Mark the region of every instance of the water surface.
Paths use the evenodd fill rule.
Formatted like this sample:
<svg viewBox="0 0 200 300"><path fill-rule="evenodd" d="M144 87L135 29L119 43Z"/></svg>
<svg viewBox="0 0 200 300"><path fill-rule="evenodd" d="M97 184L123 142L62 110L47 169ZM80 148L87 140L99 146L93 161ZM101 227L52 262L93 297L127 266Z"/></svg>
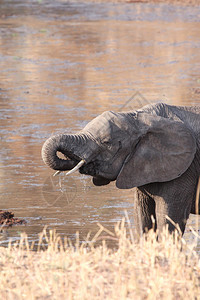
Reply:
<svg viewBox="0 0 200 300"><path fill-rule="evenodd" d="M98 230L97 221L113 231L115 222L122 218L126 209L132 222L133 220L133 196L131 190L125 191L117 189L114 184L103 187L96 187L92 185L90 178L77 173L67 179L64 175L55 179L50 176L54 173L41 161L41 147L46 138L53 134L65 132L73 133L82 128L95 116L106 110L116 111L134 109L151 102L163 101L174 105L195 105L200 103L200 7L141 4L84 3L59 1L16 1L0 0L0 119L1 145L0 174L1 208L13 211L17 217L26 218L27 226L17 226L3 231L0 242L5 245L9 238L18 239L21 231L27 231L30 241L38 240L38 233L47 225L49 229L54 228L62 235L74 239L76 231L80 231L80 239L84 240L89 230L93 234ZM195 218L191 217L189 225L193 225Z"/></svg>

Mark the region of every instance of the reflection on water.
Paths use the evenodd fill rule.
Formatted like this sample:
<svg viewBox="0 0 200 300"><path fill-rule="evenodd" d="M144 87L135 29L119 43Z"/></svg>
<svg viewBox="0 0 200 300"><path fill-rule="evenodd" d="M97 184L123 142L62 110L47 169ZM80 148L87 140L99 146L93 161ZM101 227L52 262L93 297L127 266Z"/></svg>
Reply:
<svg viewBox="0 0 200 300"><path fill-rule="evenodd" d="M70 3L62 1L16 1L0 0L0 98L1 164L0 173L1 209L8 209L13 211L17 217L25 218L28 223L25 227L14 227L3 232L1 238L2 244L11 236L17 240L20 232L25 230L32 240L36 240L43 227L56 228L59 233L73 238L76 231L80 231L80 236L83 240L89 231L96 232L98 221L112 230L116 221L121 219L126 208L132 221L133 208L131 191L117 190L114 184L103 187L94 187L89 178L76 174L69 179L63 175L58 179L51 179L52 171L43 165L40 152L44 140L52 134L65 131L69 133L79 130L92 118L105 110L120 110L131 96L124 109L136 108L148 102L163 101L173 104L188 105L200 104L200 28L199 24L200 8L149 4Z"/></svg>

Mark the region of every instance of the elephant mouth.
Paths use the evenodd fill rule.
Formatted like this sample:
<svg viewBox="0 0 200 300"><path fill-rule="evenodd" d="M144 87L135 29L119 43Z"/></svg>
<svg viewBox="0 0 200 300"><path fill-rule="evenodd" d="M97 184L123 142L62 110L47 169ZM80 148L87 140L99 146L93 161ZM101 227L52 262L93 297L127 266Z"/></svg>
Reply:
<svg viewBox="0 0 200 300"><path fill-rule="evenodd" d="M79 170L80 173L82 174L89 175L93 177L93 184L96 186L101 186L109 184L112 180L104 177L98 174L99 164L99 162L89 162L91 163L84 164Z"/></svg>
<svg viewBox="0 0 200 300"><path fill-rule="evenodd" d="M97 171L99 166L98 162L90 162L88 163L84 163L81 167L76 169L77 171L79 168L79 171L81 174L88 175L93 177L93 183L95 186L99 186L108 185L112 180L106 178L97 174L98 173ZM76 154L69 151L61 152L58 149L57 154L59 156L60 156L60 152L64 157L64 160L69 164L71 168L69 169L75 169L78 164L83 160L78 156ZM55 176L61 172L59 171L54 174ZM71 175L71 171L67 172Z"/></svg>
<svg viewBox="0 0 200 300"><path fill-rule="evenodd" d="M95 186L99 186L108 185L111 181L110 180L100 176L98 177L93 177L93 183Z"/></svg>

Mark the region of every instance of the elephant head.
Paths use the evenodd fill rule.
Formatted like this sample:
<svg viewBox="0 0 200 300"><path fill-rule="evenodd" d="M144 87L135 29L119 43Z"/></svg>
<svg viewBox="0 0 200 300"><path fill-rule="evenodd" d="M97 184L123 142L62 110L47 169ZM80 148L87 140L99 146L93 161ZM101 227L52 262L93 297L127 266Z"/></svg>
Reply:
<svg viewBox="0 0 200 300"><path fill-rule="evenodd" d="M193 161L196 150L196 141L191 131L182 122L141 111L123 113L105 112L88 123L82 131L73 135L63 134L50 137L44 144L42 150L42 156L45 163L53 169L62 171L71 170L79 163L80 169L80 173L93 176L93 183L96 185L104 185L116 180L116 187L124 189L141 186L153 182L162 182L169 181L178 177L185 172ZM62 159L58 157L57 152L63 153L66 159Z"/></svg>

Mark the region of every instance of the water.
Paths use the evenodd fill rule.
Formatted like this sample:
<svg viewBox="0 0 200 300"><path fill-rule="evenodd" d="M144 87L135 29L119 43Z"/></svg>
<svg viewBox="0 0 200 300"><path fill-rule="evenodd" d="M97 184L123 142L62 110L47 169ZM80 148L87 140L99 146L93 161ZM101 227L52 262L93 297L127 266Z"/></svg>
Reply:
<svg viewBox="0 0 200 300"><path fill-rule="evenodd" d="M41 148L44 141L53 134L65 132L73 133L81 129L95 116L106 110L134 109L151 102L162 101L178 105L195 105L200 103L200 7L141 4L84 3L59 1L28 1L0 0L0 119L1 145L0 173L1 209L12 210L18 218L26 218L27 226L15 226L2 232L0 243L5 246L9 239L18 240L21 231L26 231L30 241L37 241L39 232L47 225L49 229L54 228L62 235L74 239L76 231L80 231L80 239L84 240L90 230L92 236L98 229L98 222L113 231L115 223L122 218L126 209L132 222L133 209L132 192L119 190L113 184L103 187L93 187L90 178L77 173L69 178L63 176L55 179L50 176L54 173L41 161ZM188 225L193 227L195 218L191 217Z"/></svg>

